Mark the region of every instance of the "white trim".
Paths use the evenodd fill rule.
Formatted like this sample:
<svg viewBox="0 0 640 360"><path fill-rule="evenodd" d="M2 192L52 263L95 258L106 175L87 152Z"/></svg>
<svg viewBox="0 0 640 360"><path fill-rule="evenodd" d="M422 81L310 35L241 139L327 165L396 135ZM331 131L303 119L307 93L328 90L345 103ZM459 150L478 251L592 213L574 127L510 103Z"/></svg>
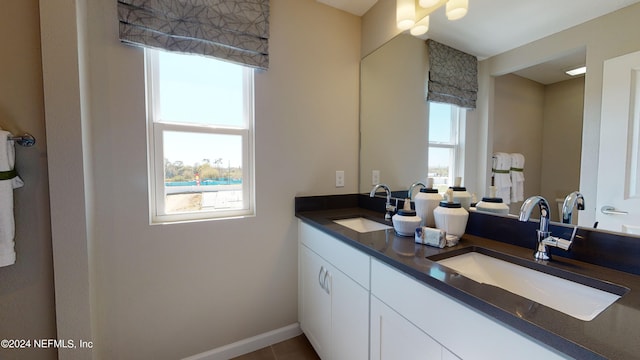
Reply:
<svg viewBox="0 0 640 360"><path fill-rule="evenodd" d="M255 194L255 137L255 90L254 86L255 82L255 73L253 69L245 67L243 70L243 80L244 104L243 104L245 127L249 131L243 139L243 185L243 208L248 209L248 215L255 215L255 203L256 199Z"/></svg>
<svg viewBox="0 0 640 360"><path fill-rule="evenodd" d="M456 175L465 179L465 164L466 142L466 121L467 109L459 107L458 106L455 112L456 118L457 144L455 164L456 169L454 170ZM463 181L464 186L469 187L467 182Z"/></svg>
<svg viewBox="0 0 640 360"><path fill-rule="evenodd" d="M149 181L149 222L152 223L154 218L158 212L158 207L161 207L160 211L164 213L164 201L158 202L155 199L162 199L164 189L156 185L163 182L162 173L158 174L155 170L163 167L163 163L162 156L156 156L156 153L161 155L162 143L157 143L156 139L161 139L160 135L156 133L156 129L151 118L155 114L159 113L159 109L158 102L153 100L159 96L159 86L156 80L158 77L158 52L145 49L144 53L145 61L145 81L147 88L146 94L147 110L147 119L146 123L147 129L147 165Z"/></svg>
<svg viewBox="0 0 640 360"><path fill-rule="evenodd" d="M91 43L89 31L100 27L89 27L88 22L97 17L87 17L87 12L96 7L93 3L73 1L51 0L39 0L39 22L41 37L42 85L44 100L44 129L46 133L46 156L37 161L45 161L48 167L51 242L53 263L52 284L55 288L54 301L57 339L79 339L94 340L97 345L93 348L76 349L67 347L49 350L60 359L95 359L103 348L99 343L101 338L97 324L100 310L96 303L95 260L98 255L92 245L99 240L93 229L97 204L93 168L101 165L93 163L94 156L90 150L96 146L90 137L94 130L92 121L95 108L91 109L96 92L92 92L91 80L97 79L101 83L105 78L89 64L89 53L101 45ZM34 259L18 266L42 266L39 259ZM36 166L34 161L27 166ZM14 356L20 357L17 350Z"/></svg>
<svg viewBox="0 0 640 360"><path fill-rule="evenodd" d="M184 358L181 360L225 360L252 352L295 337L303 333L298 322L290 325L245 339L214 349Z"/></svg>
<svg viewBox="0 0 640 360"><path fill-rule="evenodd" d="M451 182L457 177L462 177L464 180L464 173L465 165L464 161L465 155L466 131L466 116L467 110L455 105L447 104L450 108L450 138L448 142L436 141L432 142L427 139L428 147L433 148L447 149L451 150L449 162L450 166L450 172L449 176ZM429 108L429 121L431 121L431 108Z"/></svg>
<svg viewBox="0 0 640 360"><path fill-rule="evenodd" d="M146 49L145 55L147 94L147 105L149 193L149 221L150 225L207 220L214 220L255 216L255 202L254 125L254 70L244 66L242 73L243 89L243 125L239 126L196 124L165 121L161 118L159 99L160 92L159 81L159 60L158 51ZM222 210L205 210L175 213L167 213L165 208L164 149L164 135L166 131L179 132L189 132L201 134L235 135L241 137L242 165L242 207L238 209Z"/></svg>

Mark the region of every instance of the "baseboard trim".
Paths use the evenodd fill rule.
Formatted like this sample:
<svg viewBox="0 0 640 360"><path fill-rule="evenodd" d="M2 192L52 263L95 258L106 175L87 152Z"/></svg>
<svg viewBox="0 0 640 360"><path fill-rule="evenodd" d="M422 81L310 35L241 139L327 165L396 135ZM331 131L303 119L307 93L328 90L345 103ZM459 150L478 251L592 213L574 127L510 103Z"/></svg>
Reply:
<svg viewBox="0 0 640 360"><path fill-rule="evenodd" d="M284 341L302 334L302 331L299 324L295 323L287 326L232 343L224 346L184 358L183 360L226 360L252 352L279 342Z"/></svg>

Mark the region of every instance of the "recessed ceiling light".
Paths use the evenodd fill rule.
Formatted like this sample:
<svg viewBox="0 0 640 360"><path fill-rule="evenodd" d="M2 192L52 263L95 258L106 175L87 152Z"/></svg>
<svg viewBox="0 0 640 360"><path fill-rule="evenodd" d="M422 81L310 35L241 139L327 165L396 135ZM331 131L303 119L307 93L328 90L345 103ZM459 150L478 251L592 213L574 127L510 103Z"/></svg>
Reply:
<svg viewBox="0 0 640 360"><path fill-rule="evenodd" d="M581 66L583 67L580 67L566 71L566 74L573 76L581 75L586 73L586 66Z"/></svg>

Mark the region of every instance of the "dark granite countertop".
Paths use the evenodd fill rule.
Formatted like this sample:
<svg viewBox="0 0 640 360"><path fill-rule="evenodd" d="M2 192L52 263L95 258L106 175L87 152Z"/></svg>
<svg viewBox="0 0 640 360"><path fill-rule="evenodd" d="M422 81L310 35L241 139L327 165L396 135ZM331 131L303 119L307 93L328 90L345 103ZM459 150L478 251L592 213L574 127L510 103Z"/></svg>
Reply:
<svg viewBox="0 0 640 360"><path fill-rule="evenodd" d="M296 205L296 216L301 220L399 270L409 276L456 299L504 324L520 331L572 357L580 359L640 359L640 276L633 274L573 259L556 256L553 260L541 265L532 259L533 245L528 248L465 233L457 246L443 249L417 244L412 237L398 237L392 229L360 233L337 224L333 220L360 216L392 226L380 212L370 210L360 204L353 207L341 207L323 206L326 210L314 210L310 207ZM499 288L470 280L429 259L443 253L469 248L474 247L517 258L534 266L543 266L609 282L628 289L625 294L591 321L583 321Z"/></svg>

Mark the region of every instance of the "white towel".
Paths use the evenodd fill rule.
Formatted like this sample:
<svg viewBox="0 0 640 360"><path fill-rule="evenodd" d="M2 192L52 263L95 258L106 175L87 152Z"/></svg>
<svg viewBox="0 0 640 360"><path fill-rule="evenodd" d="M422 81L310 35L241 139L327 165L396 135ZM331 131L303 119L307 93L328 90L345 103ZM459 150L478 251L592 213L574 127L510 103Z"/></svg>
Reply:
<svg viewBox="0 0 640 360"><path fill-rule="evenodd" d="M20 187L24 185L23 181L17 176L6 180L0 180L0 267L14 264L16 259L16 254L14 248L15 227L13 209L14 209L13 198L13 189ZM8 139L11 135L8 131L0 130L0 172L5 172L14 169L15 157L14 141Z"/></svg>
<svg viewBox="0 0 640 360"><path fill-rule="evenodd" d="M511 156L511 173L510 171L512 185L511 194L511 201L513 202L524 201L524 182L525 180L523 171L524 171L525 158L522 154L518 153L512 153Z"/></svg>
<svg viewBox="0 0 640 360"><path fill-rule="evenodd" d="M510 174L511 164L511 156L508 154L499 152L494 154L493 159L493 165L492 172L494 179L494 184L496 187L496 197L502 198L505 204L510 204L511 195L510 191L512 186Z"/></svg>

